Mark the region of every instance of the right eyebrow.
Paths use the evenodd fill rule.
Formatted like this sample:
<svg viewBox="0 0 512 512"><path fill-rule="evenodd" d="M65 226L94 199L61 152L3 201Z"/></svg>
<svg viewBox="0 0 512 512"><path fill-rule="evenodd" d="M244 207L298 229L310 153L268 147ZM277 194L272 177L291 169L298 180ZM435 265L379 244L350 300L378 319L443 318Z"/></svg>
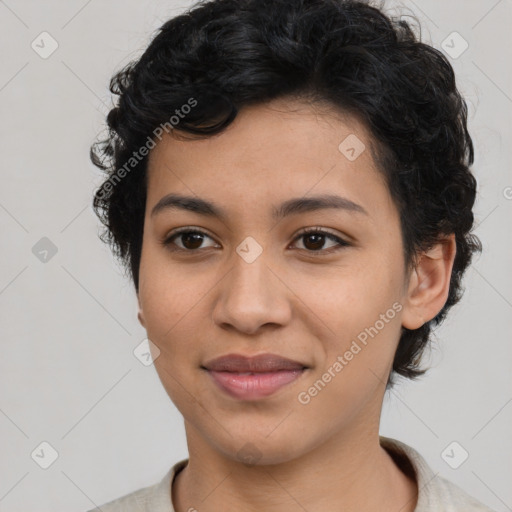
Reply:
<svg viewBox="0 0 512 512"><path fill-rule="evenodd" d="M157 204L153 208L151 212L151 217L165 210L174 209L189 211L205 216L216 217L226 220L227 214L223 209L211 202L197 197L189 196L185 196L177 194L168 194L159 200Z"/></svg>

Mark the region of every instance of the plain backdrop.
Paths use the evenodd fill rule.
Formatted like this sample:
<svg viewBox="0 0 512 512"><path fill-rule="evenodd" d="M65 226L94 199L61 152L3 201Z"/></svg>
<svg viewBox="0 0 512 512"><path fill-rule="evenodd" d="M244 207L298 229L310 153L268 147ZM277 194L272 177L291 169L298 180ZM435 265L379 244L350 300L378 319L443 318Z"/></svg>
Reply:
<svg viewBox="0 0 512 512"><path fill-rule="evenodd" d="M134 288L98 237L99 223L91 208L91 196L101 174L88 160L89 146L104 128L104 118L111 105L108 83L113 73L144 50L155 30L166 20L192 4L186 1L94 0L50 1L0 0L1 65L0 70L0 152L2 180L0 190L1 257L0 264L0 303L2 352L0 359L0 510L4 512L83 511L160 480L171 465L187 456L182 417L165 393L153 366L144 366L132 353L146 336L137 320ZM417 382L401 381L393 391L386 394L380 434L402 440L419 450L433 469L497 511L512 510L511 468L512 464L511 416L512 236L511 114L512 110L511 36L512 0L419 0L386 4L392 12L404 5L422 21L422 39L438 48L450 48L459 86L469 103L469 124L476 150L475 173L480 187L475 212L484 250L465 275L465 296L437 333L426 361L433 368ZM444 461L442 452L454 441L470 454L467 460L455 470ZM45 59L41 54L52 50L52 44L59 47Z"/></svg>

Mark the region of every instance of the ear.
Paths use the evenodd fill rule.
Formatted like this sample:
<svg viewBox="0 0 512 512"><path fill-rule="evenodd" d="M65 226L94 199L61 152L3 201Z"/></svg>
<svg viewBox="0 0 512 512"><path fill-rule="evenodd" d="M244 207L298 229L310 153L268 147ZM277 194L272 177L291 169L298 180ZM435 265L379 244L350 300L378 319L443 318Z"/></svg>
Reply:
<svg viewBox="0 0 512 512"><path fill-rule="evenodd" d="M418 328L436 316L446 303L448 296L452 269L456 253L455 233L451 235L439 241L434 247L418 256L418 261L410 276L407 293L404 303L404 311L402 317L402 327L413 330Z"/></svg>
<svg viewBox="0 0 512 512"><path fill-rule="evenodd" d="M139 321L139 322L144 328L146 327L145 322L145 320L142 308L139 294L137 292L138 310L137 317Z"/></svg>

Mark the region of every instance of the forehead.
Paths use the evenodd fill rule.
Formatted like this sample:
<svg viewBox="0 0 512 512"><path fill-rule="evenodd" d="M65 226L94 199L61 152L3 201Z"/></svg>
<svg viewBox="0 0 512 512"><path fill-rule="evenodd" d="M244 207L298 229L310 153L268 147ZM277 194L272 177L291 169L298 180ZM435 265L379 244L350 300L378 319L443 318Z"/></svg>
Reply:
<svg viewBox="0 0 512 512"><path fill-rule="evenodd" d="M172 192L208 198L229 208L238 206L239 213L248 208L281 203L288 198L312 195L339 194L354 202L362 205L371 215L380 209L392 207L383 175L377 167L372 152L374 142L362 123L355 118L336 111L331 107L287 100L276 101L241 109L233 122L222 132L206 138L199 138L179 132L164 136L151 151L148 164L148 210L166 194Z"/></svg>

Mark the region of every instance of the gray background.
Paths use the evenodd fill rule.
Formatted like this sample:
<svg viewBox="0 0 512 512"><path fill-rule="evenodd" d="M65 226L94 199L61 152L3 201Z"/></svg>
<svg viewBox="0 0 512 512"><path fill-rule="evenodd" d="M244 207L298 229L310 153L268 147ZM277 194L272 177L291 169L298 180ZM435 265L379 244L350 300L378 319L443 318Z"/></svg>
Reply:
<svg viewBox="0 0 512 512"><path fill-rule="evenodd" d="M107 88L112 72L140 54L159 25L182 10L191 2L98 0L48 1L0 0L0 36L3 62L0 68L1 152L0 224L1 228L0 310L2 331L2 352L0 360L0 511L83 511L159 480L172 464L187 456L182 418L163 389L153 366L144 366L132 353L146 336L136 319L136 299L131 285L97 236L99 224L90 207L93 189L100 181L100 173L88 160L89 145L103 128L104 117L112 103ZM407 5L423 22L422 38L437 47L456 30L470 46L458 58L450 58L457 74L459 86L469 103L470 129L476 148L475 172L480 186L475 212L484 251L469 269L465 279L466 291L462 303L454 308L448 321L438 330L429 358L432 370L418 383L404 382L386 396L380 433L405 441L420 451L435 471L459 485L497 511L512 510L512 490L510 486L512 444L510 433L512 409L511 362L511 241L512 179L510 168L512 93L510 57L512 0L470 1L415 0L386 6ZM452 469L440 454L454 440L467 450L469 457L458 469ZM45 30L59 43L56 51L44 60L30 45ZM49 238L58 251L44 262L31 250L43 236ZM51 454L44 440L58 452L58 458L46 470L39 467Z"/></svg>

